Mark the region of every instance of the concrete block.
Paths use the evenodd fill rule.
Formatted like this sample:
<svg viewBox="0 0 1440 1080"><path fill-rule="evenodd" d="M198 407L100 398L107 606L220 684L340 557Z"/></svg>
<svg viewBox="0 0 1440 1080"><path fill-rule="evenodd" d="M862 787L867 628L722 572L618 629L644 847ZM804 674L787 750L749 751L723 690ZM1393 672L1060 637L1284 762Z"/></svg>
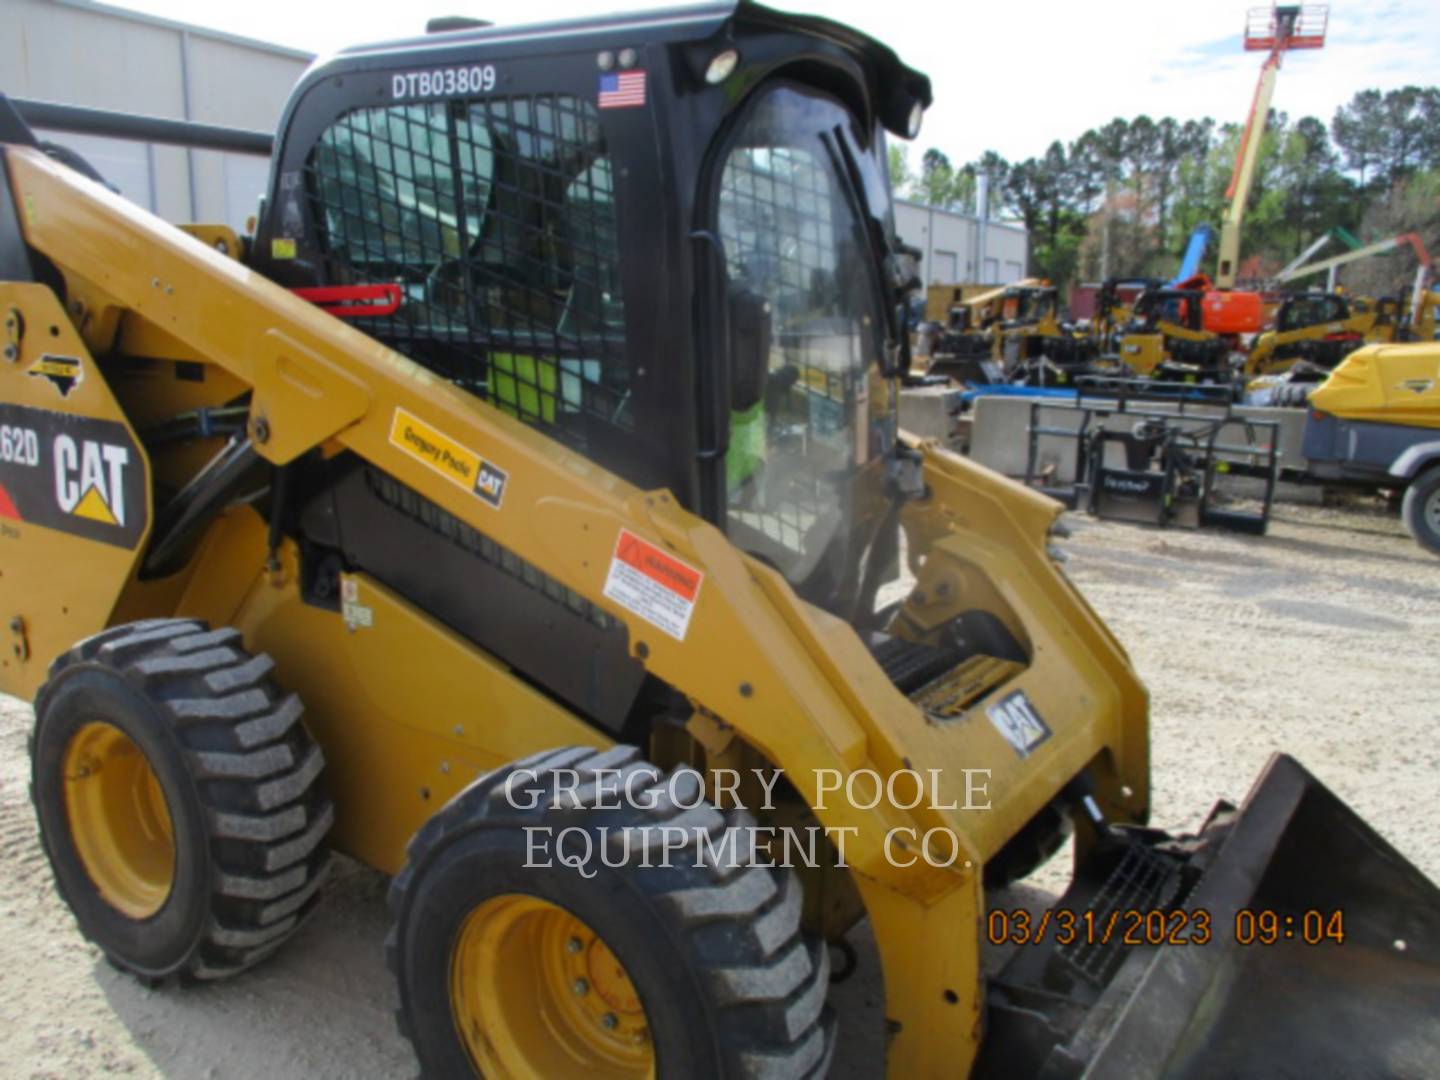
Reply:
<svg viewBox="0 0 1440 1080"><path fill-rule="evenodd" d="M918 437L937 439L948 444L952 441L956 427L954 414L959 408L962 391L944 385L901 388L899 408L900 428Z"/></svg>

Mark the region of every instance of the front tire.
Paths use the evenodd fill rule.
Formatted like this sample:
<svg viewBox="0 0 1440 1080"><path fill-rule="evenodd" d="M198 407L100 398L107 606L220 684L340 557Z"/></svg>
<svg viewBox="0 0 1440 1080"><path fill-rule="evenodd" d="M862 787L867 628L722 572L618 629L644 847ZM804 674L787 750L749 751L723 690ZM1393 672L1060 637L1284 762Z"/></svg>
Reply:
<svg viewBox="0 0 1440 1080"><path fill-rule="evenodd" d="M1402 509L1402 515L1408 530L1420 545L1435 554L1440 554L1440 465L1432 465L1412 482L1405 494Z"/></svg>
<svg viewBox="0 0 1440 1080"><path fill-rule="evenodd" d="M181 618L118 625L81 643L55 661L38 696L32 745L32 797L58 890L74 914L81 932L100 947L114 966L152 983L171 977L212 979L242 971L279 948L312 909L330 857L323 843L334 813L319 783L324 760L301 723L298 697L282 695L270 676L271 659L244 651L239 632Z"/></svg>
<svg viewBox="0 0 1440 1080"><path fill-rule="evenodd" d="M400 1029L414 1044L424 1077L512 1077L807 1078L824 1076L833 1045L833 1025L824 1007L829 971L827 950L800 935L801 888L793 873L706 857L729 840L743 853L748 814L726 815L698 801L701 785L693 773L666 778L630 747L600 752L580 747L539 755L485 776L461 793L418 832L390 892L394 922L386 956L400 986ZM589 860L586 873L534 854L536 836L554 844L559 831L571 827L609 854ZM603 768L635 777L636 802L657 801L654 809L602 808L595 781ZM552 779L559 770L574 770L579 775L579 806L551 806ZM685 830L690 839L662 859L658 845L664 825Z"/></svg>

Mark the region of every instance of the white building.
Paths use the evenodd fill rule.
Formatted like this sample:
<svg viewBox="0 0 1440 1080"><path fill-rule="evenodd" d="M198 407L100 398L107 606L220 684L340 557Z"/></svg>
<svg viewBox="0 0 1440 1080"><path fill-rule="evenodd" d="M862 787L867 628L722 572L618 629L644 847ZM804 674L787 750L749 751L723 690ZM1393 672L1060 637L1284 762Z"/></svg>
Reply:
<svg viewBox="0 0 1440 1080"><path fill-rule="evenodd" d="M308 53L84 0L0 0L0 90L8 96L274 133L291 90L312 59ZM266 158L73 134L40 133L76 151L131 200L169 220L223 223L239 229L255 211L268 179Z"/></svg>
<svg viewBox="0 0 1440 1080"><path fill-rule="evenodd" d="M989 284L1009 284L1025 277L1028 251L1028 235L1023 226L930 206L901 198L895 202L896 230L901 241L922 251L921 274L925 285L970 283Z"/></svg>

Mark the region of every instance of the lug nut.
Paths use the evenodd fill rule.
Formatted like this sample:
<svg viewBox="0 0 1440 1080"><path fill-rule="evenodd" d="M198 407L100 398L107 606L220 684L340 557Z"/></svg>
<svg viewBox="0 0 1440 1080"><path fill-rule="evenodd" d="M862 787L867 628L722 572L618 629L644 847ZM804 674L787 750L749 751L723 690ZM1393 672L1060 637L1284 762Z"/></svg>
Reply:
<svg viewBox="0 0 1440 1080"><path fill-rule="evenodd" d="M573 991L576 996L583 996L587 994L589 989L589 985L587 980L583 978L579 978L574 982L572 987Z"/></svg>
<svg viewBox="0 0 1440 1080"><path fill-rule="evenodd" d="M604 1028L614 1030L618 1025L618 1018L612 1013L606 1013L601 1018L601 1023Z"/></svg>
<svg viewBox="0 0 1440 1080"><path fill-rule="evenodd" d="M569 937L567 944L567 950L573 954L579 954L583 949L583 942L577 937Z"/></svg>

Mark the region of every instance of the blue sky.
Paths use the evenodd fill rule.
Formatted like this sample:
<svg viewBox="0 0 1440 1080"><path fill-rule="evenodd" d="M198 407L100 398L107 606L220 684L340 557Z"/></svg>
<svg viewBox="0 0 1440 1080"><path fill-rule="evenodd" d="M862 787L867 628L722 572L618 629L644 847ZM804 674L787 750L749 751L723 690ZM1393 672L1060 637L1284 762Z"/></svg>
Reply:
<svg viewBox="0 0 1440 1080"><path fill-rule="evenodd" d="M947 0L941 2L846 0L775 2L774 6L820 14L853 25L887 41L907 63L930 74L937 99L910 157L917 162L922 149L936 145L957 161L969 160L991 147L1012 160L1041 153L1055 137L1067 141L1116 115L1242 120L1251 98L1262 54L1243 52L1241 38L1249 5L1243 0ZM465 14L510 24L629 8L669 6L673 4L595 0L446 0L388 5L320 0L136 0L123 6L321 53L364 40L415 34L432 14ZM1323 50L1293 53L1285 62L1273 104L1293 117L1310 114L1329 122L1336 108L1360 89L1440 82L1440 11L1435 0L1340 0L1330 5L1329 41Z"/></svg>

